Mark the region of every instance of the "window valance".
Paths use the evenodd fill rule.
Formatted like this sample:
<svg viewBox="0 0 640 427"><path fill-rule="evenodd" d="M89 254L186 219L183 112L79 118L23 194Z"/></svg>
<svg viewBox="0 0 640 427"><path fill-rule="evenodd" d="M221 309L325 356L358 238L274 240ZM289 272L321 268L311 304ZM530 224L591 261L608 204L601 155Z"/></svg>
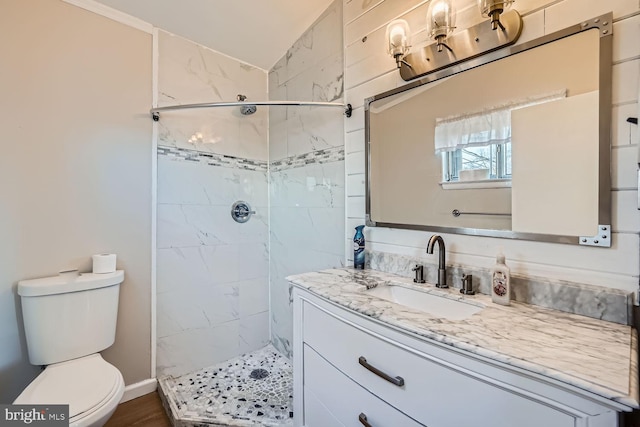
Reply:
<svg viewBox="0 0 640 427"><path fill-rule="evenodd" d="M435 150L437 154L448 151L453 151L461 148L494 144L501 144L511 142L511 110L557 100L566 97L566 89L551 93L527 98L476 112L436 119L435 134Z"/></svg>

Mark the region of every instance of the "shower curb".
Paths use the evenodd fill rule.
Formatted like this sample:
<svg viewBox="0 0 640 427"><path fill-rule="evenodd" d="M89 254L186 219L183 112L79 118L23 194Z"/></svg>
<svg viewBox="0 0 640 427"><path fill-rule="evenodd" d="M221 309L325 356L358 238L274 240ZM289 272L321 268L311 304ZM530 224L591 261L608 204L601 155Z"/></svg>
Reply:
<svg viewBox="0 0 640 427"><path fill-rule="evenodd" d="M177 402L177 398L166 384L166 381L173 377L165 377L158 381L159 386L158 391L163 406L168 416L173 427L238 427L238 425L222 424L210 420L194 419L190 419L185 417L177 406L175 402ZM247 426L260 426L257 424L247 424Z"/></svg>

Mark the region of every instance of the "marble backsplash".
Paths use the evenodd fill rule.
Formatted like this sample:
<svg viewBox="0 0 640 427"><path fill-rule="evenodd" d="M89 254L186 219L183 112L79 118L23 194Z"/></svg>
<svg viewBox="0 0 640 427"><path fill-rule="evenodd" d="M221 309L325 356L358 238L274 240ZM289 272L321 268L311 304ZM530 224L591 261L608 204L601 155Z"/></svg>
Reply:
<svg viewBox="0 0 640 427"><path fill-rule="evenodd" d="M513 300L547 308L613 322L621 324L632 324L631 311L634 299L633 293L621 290L577 283L567 281L536 277L527 277L511 275L511 296ZM424 265L425 280L429 283L435 283L437 279L438 269L437 265L424 263L424 259L377 251L366 250L366 268L396 274L406 277L415 277L412 269L418 264ZM485 268L455 265L447 265L447 282L450 287L461 288L463 274L473 274L473 290L483 294L490 294L491 270Z"/></svg>

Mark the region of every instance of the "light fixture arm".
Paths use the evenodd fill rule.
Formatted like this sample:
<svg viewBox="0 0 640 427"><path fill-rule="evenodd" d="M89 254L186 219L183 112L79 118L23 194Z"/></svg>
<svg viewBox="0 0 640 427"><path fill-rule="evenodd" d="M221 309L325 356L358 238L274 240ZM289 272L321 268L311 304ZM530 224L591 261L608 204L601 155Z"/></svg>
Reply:
<svg viewBox="0 0 640 427"><path fill-rule="evenodd" d="M411 64L406 61L403 59L399 62L401 62L401 66L404 65L409 68L412 68Z"/></svg>
<svg viewBox="0 0 640 427"><path fill-rule="evenodd" d="M398 69L400 69L403 65L409 68L412 68L411 64L407 62L404 58L405 55L401 54L398 54L394 56L396 63Z"/></svg>
<svg viewBox="0 0 640 427"><path fill-rule="evenodd" d="M446 43L446 35L441 35L436 37L436 48L437 52L442 52L444 46L449 52L453 53L453 49Z"/></svg>
<svg viewBox="0 0 640 427"><path fill-rule="evenodd" d="M481 15L485 17L490 18L491 26L492 30L496 31L499 27L503 31L505 31L505 27L501 21L500 17L503 13L509 9L514 2L514 0L478 0L478 7Z"/></svg>
<svg viewBox="0 0 640 427"><path fill-rule="evenodd" d="M496 9L490 12L491 19L491 24L492 30L497 30L498 26L503 31L505 31L505 27L503 25L500 20L500 16L503 12L503 10L501 9Z"/></svg>
<svg viewBox="0 0 640 427"><path fill-rule="evenodd" d="M394 54L395 61L398 69L400 69L402 65L403 60L404 62L403 56L405 55L401 54L396 54L395 56Z"/></svg>

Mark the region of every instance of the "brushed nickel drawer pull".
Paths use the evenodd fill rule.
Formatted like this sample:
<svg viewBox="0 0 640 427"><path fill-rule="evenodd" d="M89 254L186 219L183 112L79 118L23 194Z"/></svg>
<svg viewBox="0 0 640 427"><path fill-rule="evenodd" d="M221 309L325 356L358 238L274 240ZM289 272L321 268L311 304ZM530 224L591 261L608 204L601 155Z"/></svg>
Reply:
<svg viewBox="0 0 640 427"><path fill-rule="evenodd" d="M369 423L365 414L364 413L360 413L358 418L361 424L366 427L372 427L370 423Z"/></svg>
<svg viewBox="0 0 640 427"><path fill-rule="evenodd" d="M404 379L399 376L393 377L385 373L380 370L369 364L364 356L359 356L359 364L366 368L368 370L380 377L393 384L400 387L404 386Z"/></svg>

